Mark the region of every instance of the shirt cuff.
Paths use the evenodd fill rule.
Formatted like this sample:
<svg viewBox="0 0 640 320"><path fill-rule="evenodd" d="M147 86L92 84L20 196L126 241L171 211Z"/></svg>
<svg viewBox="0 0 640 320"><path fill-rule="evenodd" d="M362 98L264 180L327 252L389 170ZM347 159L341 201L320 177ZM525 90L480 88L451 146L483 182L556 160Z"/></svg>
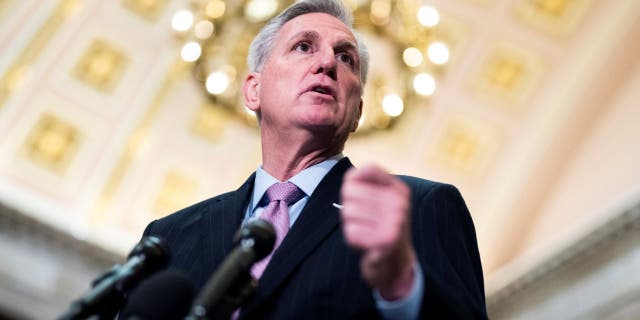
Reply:
<svg viewBox="0 0 640 320"><path fill-rule="evenodd" d="M424 276L420 264L416 261L414 264L414 280L411 291L409 293L406 297L393 301L385 300L380 294L378 290L374 290L373 295L378 309L385 319L391 320L396 319L417 319L419 314L422 299L424 295Z"/></svg>

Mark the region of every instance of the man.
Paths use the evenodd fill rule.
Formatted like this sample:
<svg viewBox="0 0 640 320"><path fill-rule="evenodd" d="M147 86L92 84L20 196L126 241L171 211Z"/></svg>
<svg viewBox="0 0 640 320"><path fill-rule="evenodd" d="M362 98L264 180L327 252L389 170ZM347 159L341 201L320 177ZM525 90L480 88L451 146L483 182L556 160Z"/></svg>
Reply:
<svg viewBox="0 0 640 320"><path fill-rule="evenodd" d="M252 219L262 218L273 222L278 232L275 251L251 271L259 280L258 292L241 308L240 319L337 319L486 318L482 273L472 221L460 193L452 186L411 177L390 175L373 164L356 170L342 153L347 138L357 127L362 110L362 90L366 75L368 59L365 47L353 34L351 14L340 2L325 0L310 0L296 3L268 23L255 38L251 46L248 59L251 72L245 80L243 91L246 106L257 113L260 125L263 164L238 190L207 200L152 223L147 228L144 235L157 235L167 240L173 256L169 267L184 271L200 288L232 248L232 236L241 224ZM275 199L277 193L288 193L283 198Z"/></svg>

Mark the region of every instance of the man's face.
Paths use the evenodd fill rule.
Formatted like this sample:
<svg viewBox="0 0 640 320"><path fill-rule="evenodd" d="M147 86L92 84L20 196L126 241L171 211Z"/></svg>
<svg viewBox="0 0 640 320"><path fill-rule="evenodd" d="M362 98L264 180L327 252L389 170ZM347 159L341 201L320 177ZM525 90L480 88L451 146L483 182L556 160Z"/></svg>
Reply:
<svg viewBox="0 0 640 320"><path fill-rule="evenodd" d="M361 93L360 64L355 37L343 23L334 17L323 13L312 13L299 16L287 22L278 33L271 52L265 63L261 72L249 75L245 84L245 102L250 109L261 112L261 127L286 133L298 129L315 132L330 132L334 135L346 139L348 133L356 129L362 106Z"/></svg>

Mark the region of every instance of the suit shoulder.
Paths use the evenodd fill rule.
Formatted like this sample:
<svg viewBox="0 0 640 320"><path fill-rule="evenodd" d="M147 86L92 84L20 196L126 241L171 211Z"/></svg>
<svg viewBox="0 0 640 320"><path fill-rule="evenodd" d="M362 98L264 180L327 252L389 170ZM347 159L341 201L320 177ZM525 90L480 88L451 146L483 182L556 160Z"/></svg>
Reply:
<svg viewBox="0 0 640 320"><path fill-rule="evenodd" d="M411 176L399 175L398 177L410 187L412 194L413 203L422 203L423 201L430 202L436 201L436 205L438 203L456 204L465 207L464 211L469 211L466 208L466 204L462 195L458 188L451 184L441 182L433 181Z"/></svg>
<svg viewBox="0 0 640 320"><path fill-rule="evenodd" d="M194 222L204 213L208 211L219 202L230 196L234 192L229 192L204 200L179 210L164 217L151 222L145 231L146 234L151 231L150 228L161 229L166 226L185 225Z"/></svg>
<svg viewBox="0 0 640 320"><path fill-rule="evenodd" d="M437 189L438 190L443 190L452 191L455 193L459 193L458 189L453 185L446 183L435 181L425 179L417 177L404 175L396 175L412 189L414 193L423 195L432 192Z"/></svg>
<svg viewBox="0 0 640 320"><path fill-rule="evenodd" d="M435 187L435 186L443 184L443 183L435 181L425 179L413 176L403 175L395 175L411 187Z"/></svg>

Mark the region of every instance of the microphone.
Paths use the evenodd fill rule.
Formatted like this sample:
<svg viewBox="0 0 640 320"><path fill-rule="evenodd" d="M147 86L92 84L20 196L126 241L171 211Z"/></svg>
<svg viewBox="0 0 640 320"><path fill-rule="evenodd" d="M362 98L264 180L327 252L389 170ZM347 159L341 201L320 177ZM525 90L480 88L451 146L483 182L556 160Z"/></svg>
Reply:
<svg viewBox="0 0 640 320"><path fill-rule="evenodd" d="M134 290L128 298L127 304L120 314L119 319L132 320L170 320L183 319L188 313L195 294L195 288L191 281L183 274L175 271L165 271L156 274L144 281Z"/></svg>
<svg viewBox="0 0 640 320"><path fill-rule="evenodd" d="M273 249L276 237L275 232L271 224L261 219L254 219L241 228L234 237L236 246L209 279L195 301L187 319L229 319L231 315L253 291L257 285L256 281L250 276L249 272L252 265L256 262L266 257Z"/></svg>
<svg viewBox="0 0 640 320"><path fill-rule="evenodd" d="M143 279L167 265L169 258L169 251L165 244L161 239L152 236L150 237L144 237L131 251L127 258L127 262L123 265L116 265L109 271L92 282L92 288L83 296L72 303L68 311L59 318L61 320L67 320L84 319L94 315L99 314L107 318L113 316L121 306L125 293Z"/></svg>

